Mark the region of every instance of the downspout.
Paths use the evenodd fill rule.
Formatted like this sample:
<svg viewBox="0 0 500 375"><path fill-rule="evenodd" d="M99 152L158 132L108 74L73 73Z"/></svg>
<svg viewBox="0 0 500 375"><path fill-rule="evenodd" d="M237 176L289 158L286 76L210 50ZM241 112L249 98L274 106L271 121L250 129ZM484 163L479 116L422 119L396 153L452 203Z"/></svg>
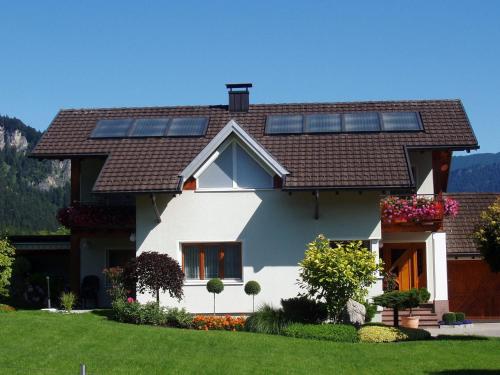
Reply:
<svg viewBox="0 0 500 375"><path fill-rule="evenodd" d="M156 218L156 222L159 223L161 222L161 216L157 206L156 200L156 196L153 192L152 194L150 194L151 201L152 203Z"/></svg>
<svg viewBox="0 0 500 375"><path fill-rule="evenodd" d="M318 189L313 192L313 193L315 197L315 212L314 216L315 220L318 220L319 218L319 191Z"/></svg>

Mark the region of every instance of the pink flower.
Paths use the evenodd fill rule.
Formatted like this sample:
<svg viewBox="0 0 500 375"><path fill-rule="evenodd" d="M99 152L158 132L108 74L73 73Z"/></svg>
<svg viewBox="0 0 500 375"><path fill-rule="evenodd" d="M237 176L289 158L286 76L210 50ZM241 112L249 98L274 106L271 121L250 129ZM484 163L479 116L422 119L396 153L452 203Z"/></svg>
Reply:
<svg viewBox="0 0 500 375"><path fill-rule="evenodd" d="M128 303L132 303L135 302L134 298L130 297L128 297L127 300Z"/></svg>

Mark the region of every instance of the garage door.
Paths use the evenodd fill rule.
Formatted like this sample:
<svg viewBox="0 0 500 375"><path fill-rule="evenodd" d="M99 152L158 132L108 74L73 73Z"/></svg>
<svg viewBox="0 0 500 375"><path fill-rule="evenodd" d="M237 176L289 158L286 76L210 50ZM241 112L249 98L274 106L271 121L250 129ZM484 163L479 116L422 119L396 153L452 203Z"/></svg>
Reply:
<svg viewBox="0 0 500 375"><path fill-rule="evenodd" d="M481 260L448 260L448 282L450 311L466 313L467 317L479 319L500 319L500 274L491 273L487 264Z"/></svg>

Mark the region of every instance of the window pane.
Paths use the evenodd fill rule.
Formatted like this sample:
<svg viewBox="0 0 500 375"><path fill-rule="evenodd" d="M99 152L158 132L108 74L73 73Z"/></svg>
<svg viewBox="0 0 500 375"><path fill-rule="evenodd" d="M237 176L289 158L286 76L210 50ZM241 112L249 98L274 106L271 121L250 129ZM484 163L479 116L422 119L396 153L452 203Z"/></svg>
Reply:
<svg viewBox="0 0 500 375"><path fill-rule="evenodd" d="M413 112L390 112L388 113L382 113L383 123L385 131L406 131L419 130L421 129L417 113Z"/></svg>
<svg viewBox="0 0 500 375"><path fill-rule="evenodd" d="M134 123L130 136L133 137L164 136L166 132L169 119L167 118L158 118L156 119L137 119Z"/></svg>
<svg viewBox="0 0 500 375"><path fill-rule="evenodd" d="M105 138L122 137L126 137L129 129L133 121L132 119L117 119L115 120L100 120L94 129L91 134L91 138Z"/></svg>
<svg viewBox="0 0 500 375"><path fill-rule="evenodd" d="M184 271L186 279L200 279L199 270L199 249L196 247L185 247L184 250Z"/></svg>
<svg viewBox="0 0 500 375"><path fill-rule="evenodd" d="M237 165L237 175L236 182L239 188L273 188L273 177L263 169L245 150L238 145L236 145Z"/></svg>
<svg viewBox="0 0 500 375"><path fill-rule="evenodd" d="M241 257L241 249L239 244L232 245L226 245L224 251L224 278L231 279L242 279L241 270L242 266Z"/></svg>
<svg viewBox="0 0 500 375"><path fill-rule="evenodd" d="M282 134L291 133L302 133L302 125L303 115L275 115L273 116L268 116L266 124L266 133L271 134L275 134L284 133Z"/></svg>
<svg viewBox="0 0 500 375"><path fill-rule="evenodd" d="M205 249L205 279L211 279L219 277L219 246L206 246Z"/></svg>
<svg viewBox="0 0 500 375"><path fill-rule="evenodd" d="M344 117L345 131L348 132L379 131L380 131L380 123L379 118L377 113L353 113L349 114L345 114Z"/></svg>
<svg viewBox="0 0 500 375"><path fill-rule="evenodd" d="M204 117L188 117L184 118L174 118L172 121L168 130L167 136L175 137L176 136L201 136L205 134L208 122L208 118Z"/></svg>
<svg viewBox="0 0 500 375"><path fill-rule="evenodd" d="M316 114L314 115L309 115L305 116L305 132L308 133L335 132L341 132L341 116L338 114Z"/></svg>
<svg viewBox="0 0 500 375"><path fill-rule="evenodd" d="M228 146L217 158L198 178L198 186L201 188L233 188L233 168L232 147Z"/></svg>

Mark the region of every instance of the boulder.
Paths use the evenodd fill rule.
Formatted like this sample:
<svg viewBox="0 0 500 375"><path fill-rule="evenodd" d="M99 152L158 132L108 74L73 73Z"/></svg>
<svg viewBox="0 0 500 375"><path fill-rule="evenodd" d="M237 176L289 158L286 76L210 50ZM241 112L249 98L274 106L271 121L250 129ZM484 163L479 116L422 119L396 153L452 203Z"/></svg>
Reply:
<svg viewBox="0 0 500 375"><path fill-rule="evenodd" d="M342 315L342 322L345 324L353 324L359 326L365 323L366 309L364 305L354 300L350 299L344 308Z"/></svg>

